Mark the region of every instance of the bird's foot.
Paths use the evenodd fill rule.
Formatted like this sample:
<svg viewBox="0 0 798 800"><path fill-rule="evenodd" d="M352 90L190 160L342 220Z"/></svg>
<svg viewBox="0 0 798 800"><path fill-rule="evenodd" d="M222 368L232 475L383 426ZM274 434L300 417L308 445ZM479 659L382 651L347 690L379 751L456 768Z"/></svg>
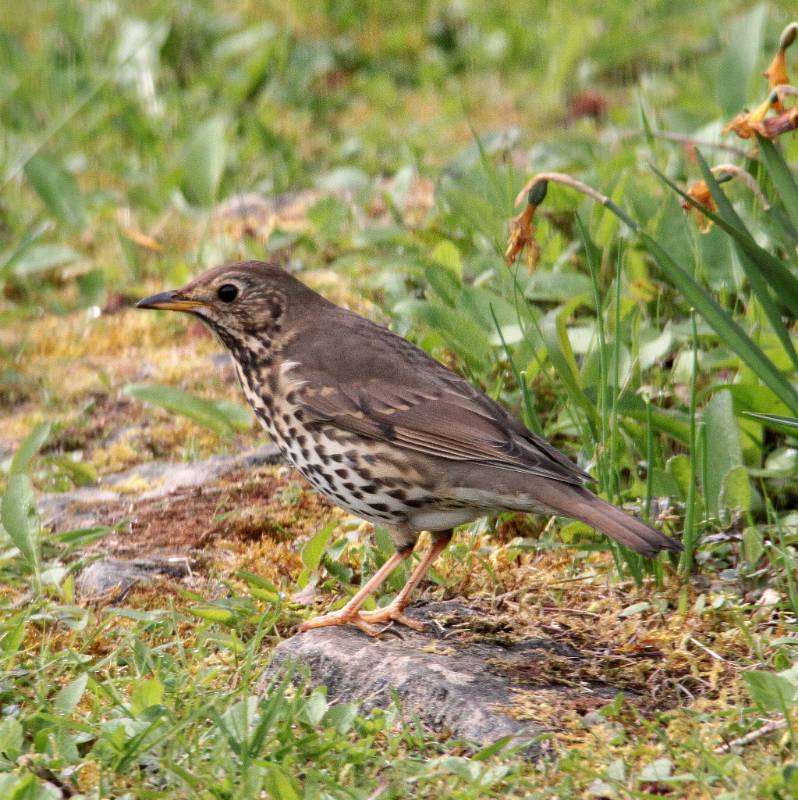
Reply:
<svg viewBox="0 0 798 800"><path fill-rule="evenodd" d="M404 612L404 605L393 602L385 606L374 611L360 612L360 619L370 625L395 622L406 626L417 631L422 631L426 628L424 623L408 616Z"/></svg>
<svg viewBox="0 0 798 800"><path fill-rule="evenodd" d="M313 629L348 624L356 625L359 629L368 635L374 637L378 637L382 632L381 628L371 623L363 618L363 614L357 610L351 611L344 608L339 610L318 616L304 622L299 627L299 632L302 633Z"/></svg>
<svg viewBox="0 0 798 800"><path fill-rule="evenodd" d="M386 631L385 623L399 623L417 631L424 631L424 623L408 616L404 612L404 607L398 604L392 603L384 607L373 611L350 611L345 608L316 617L306 621L299 626L299 632L304 632L317 628L348 624L353 624L369 636L378 637Z"/></svg>

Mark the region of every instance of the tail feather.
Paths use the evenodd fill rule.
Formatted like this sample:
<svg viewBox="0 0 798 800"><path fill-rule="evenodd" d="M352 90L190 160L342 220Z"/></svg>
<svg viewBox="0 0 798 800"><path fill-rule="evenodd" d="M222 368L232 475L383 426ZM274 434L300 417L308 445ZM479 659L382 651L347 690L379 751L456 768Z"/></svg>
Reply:
<svg viewBox="0 0 798 800"><path fill-rule="evenodd" d="M579 520L599 530L614 540L647 557L653 557L661 551L681 552L684 548L680 543L609 503L594 495L586 489L573 487L577 497L571 497L568 505L560 510L562 514Z"/></svg>

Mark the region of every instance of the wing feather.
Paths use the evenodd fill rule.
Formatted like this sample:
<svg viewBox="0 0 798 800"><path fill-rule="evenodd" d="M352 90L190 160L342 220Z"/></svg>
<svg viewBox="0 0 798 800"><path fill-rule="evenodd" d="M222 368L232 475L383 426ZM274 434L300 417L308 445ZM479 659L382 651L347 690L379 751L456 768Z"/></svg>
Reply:
<svg viewBox="0 0 798 800"><path fill-rule="evenodd" d="M476 388L406 340L343 309L336 309L328 330L321 333L315 325L303 326L282 353L284 359L300 362L290 375L298 377L293 394L302 410L306 424L328 425L412 451L451 460L473 462L527 473L578 485L593 479L550 444L525 428L516 418ZM329 334L337 328L346 332L346 347L341 347L342 338Z"/></svg>
<svg viewBox="0 0 798 800"><path fill-rule="evenodd" d="M413 451L456 461L469 461L538 475L576 484L592 479L557 450L527 430L496 404L494 415L472 399L450 391L423 395L402 391L402 387L378 385L373 381L363 385L310 387L301 387L298 391L307 423L326 424L363 436L387 442Z"/></svg>

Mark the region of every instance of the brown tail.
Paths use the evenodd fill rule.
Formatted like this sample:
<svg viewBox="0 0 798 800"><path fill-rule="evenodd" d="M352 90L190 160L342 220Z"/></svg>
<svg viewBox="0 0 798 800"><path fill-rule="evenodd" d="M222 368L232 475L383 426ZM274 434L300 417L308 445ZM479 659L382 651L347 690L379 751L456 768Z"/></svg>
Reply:
<svg viewBox="0 0 798 800"><path fill-rule="evenodd" d="M653 557L662 550L681 552L683 548L682 544L646 524L581 487L567 487L570 491L557 493L560 500L567 498L567 503L560 502L553 509L564 515L577 519L599 530L620 543L647 557Z"/></svg>

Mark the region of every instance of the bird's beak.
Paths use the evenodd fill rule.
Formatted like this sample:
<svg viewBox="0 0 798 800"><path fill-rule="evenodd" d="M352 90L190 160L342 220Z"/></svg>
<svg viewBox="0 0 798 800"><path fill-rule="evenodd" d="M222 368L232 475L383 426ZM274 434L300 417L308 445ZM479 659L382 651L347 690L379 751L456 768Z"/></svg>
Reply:
<svg viewBox="0 0 798 800"><path fill-rule="evenodd" d="M178 290L173 290L160 293L141 300L136 303L136 308L180 311L187 312L199 307L204 307L206 304L200 301L186 298L182 296Z"/></svg>

